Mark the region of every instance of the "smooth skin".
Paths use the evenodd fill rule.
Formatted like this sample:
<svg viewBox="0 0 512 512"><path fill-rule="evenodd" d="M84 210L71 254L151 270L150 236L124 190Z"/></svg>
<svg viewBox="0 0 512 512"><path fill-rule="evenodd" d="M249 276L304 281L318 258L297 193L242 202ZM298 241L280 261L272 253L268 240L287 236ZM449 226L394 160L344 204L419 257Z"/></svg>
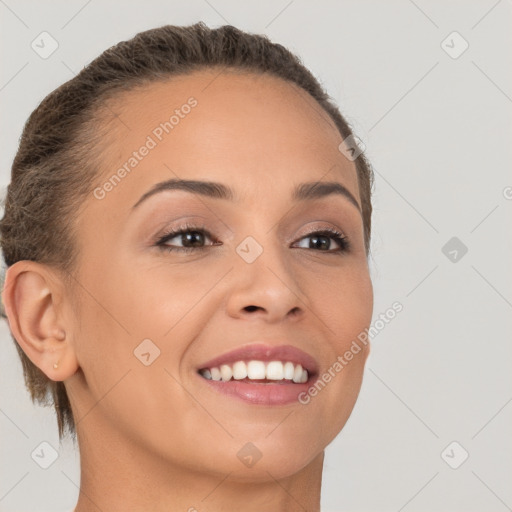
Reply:
<svg viewBox="0 0 512 512"><path fill-rule="evenodd" d="M20 261L8 269L3 297L12 332L30 359L52 380L65 382L75 416L81 457L81 491L75 512L104 510L157 511L320 511L320 494L324 449L343 428L356 402L370 345L365 346L306 406L297 402L283 406L254 405L216 392L196 373L200 364L220 354L253 342L294 345L315 357L322 375L370 324L373 310L373 292L365 249L361 210L340 193L292 203L291 192L298 183L335 181L345 186L361 205L355 165L337 149L342 139L331 119L307 93L275 77L208 70L120 94L110 106L120 117L112 120L101 156L100 186L145 142L154 129L193 96L198 104L101 200L89 194L78 213L76 228L79 255L73 295L58 271L36 262ZM220 182L233 190L233 202L176 189L159 193L131 208L155 184L173 178ZM189 254L155 246L159 236L185 222L210 231ZM350 240L349 252L340 252L334 237L315 245L311 232L334 227ZM150 339L161 352L147 367L133 353L143 339ZM250 265L235 250L250 235L264 250ZM246 466L236 454L250 441L262 455L253 467ZM186 247L188 238L177 235L166 246Z"/></svg>

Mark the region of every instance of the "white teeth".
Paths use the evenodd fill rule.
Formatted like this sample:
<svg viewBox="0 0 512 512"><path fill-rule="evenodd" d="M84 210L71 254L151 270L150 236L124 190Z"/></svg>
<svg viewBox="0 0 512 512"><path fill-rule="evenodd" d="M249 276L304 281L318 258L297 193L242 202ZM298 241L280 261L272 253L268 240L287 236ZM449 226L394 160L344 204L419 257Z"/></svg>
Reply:
<svg viewBox="0 0 512 512"><path fill-rule="evenodd" d="M293 379L294 371L294 364L290 362L286 362L284 366L284 378L288 380L292 380Z"/></svg>
<svg viewBox="0 0 512 512"><path fill-rule="evenodd" d="M270 380L282 380L284 377L284 371L282 362L278 361L272 361L267 364L266 369L266 378Z"/></svg>
<svg viewBox="0 0 512 512"><path fill-rule="evenodd" d="M247 366L244 361L239 361L233 364L233 377L235 380L239 380L243 379L247 377Z"/></svg>
<svg viewBox="0 0 512 512"><path fill-rule="evenodd" d="M295 366L293 378L293 382L297 383L301 383L302 377L302 373L303 369L301 365L300 364Z"/></svg>
<svg viewBox="0 0 512 512"><path fill-rule="evenodd" d="M262 361L251 360L247 365L247 371L249 379L265 379L266 375L265 367L265 363Z"/></svg>
<svg viewBox="0 0 512 512"><path fill-rule="evenodd" d="M237 361L231 365L227 364L223 364L218 367L207 368L200 371L203 377L209 380L221 381L240 380L248 378L250 380L271 380L275 381L286 380L292 381L295 383L304 383L308 381L309 376L307 371L301 365L290 362L273 361L265 362L257 360L252 360L247 363L243 361Z"/></svg>
<svg viewBox="0 0 512 512"><path fill-rule="evenodd" d="M225 364L220 366L220 370L221 376L223 381L229 381L231 378L233 374L232 368L228 365Z"/></svg>

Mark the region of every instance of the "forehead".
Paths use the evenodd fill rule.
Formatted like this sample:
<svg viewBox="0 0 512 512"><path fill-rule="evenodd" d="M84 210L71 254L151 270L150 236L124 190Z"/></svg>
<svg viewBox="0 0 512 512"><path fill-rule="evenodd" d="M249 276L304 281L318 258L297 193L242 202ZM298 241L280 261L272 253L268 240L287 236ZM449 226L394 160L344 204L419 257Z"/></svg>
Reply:
<svg viewBox="0 0 512 512"><path fill-rule="evenodd" d="M345 158L338 148L342 138L330 117L310 95L296 85L272 76L212 69L149 84L119 95L108 106L108 112L112 113L101 175L102 183L124 166L123 177L111 194L113 201L135 201L151 184L174 177L224 182L248 200L254 197L281 195L292 188L294 184L314 180L339 181L358 198L357 176L354 163Z"/></svg>

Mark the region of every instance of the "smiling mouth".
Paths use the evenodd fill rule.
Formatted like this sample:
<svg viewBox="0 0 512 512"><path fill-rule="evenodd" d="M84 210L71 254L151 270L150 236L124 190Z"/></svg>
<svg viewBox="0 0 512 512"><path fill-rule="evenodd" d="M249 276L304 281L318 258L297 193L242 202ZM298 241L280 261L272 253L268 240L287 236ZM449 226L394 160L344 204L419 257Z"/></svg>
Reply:
<svg viewBox="0 0 512 512"><path fill-rule="evenodd" d="M255 360L245 361L241 360L230 364L224 364L207 368L202 368L198 372L201 376L208 380L228 382L231 381L236 381L259 384L301 384L305 383L309 380L310 376L307 370L300 364L296 364L290 361L282 361L278 360L268 361Z"/></svg>

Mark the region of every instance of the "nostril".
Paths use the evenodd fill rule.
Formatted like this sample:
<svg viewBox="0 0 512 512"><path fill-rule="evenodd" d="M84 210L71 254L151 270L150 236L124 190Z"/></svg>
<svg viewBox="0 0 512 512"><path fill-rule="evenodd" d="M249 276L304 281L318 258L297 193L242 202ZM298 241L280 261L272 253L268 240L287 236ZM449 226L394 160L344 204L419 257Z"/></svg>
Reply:
<svg viewBox="0 0 512 512"><path fill-rule="evenodd" d="M252 306L248 306L243 309L247 310L249 312L256 311L254 310L261 309L259 307L251 305Z"/></svg>

